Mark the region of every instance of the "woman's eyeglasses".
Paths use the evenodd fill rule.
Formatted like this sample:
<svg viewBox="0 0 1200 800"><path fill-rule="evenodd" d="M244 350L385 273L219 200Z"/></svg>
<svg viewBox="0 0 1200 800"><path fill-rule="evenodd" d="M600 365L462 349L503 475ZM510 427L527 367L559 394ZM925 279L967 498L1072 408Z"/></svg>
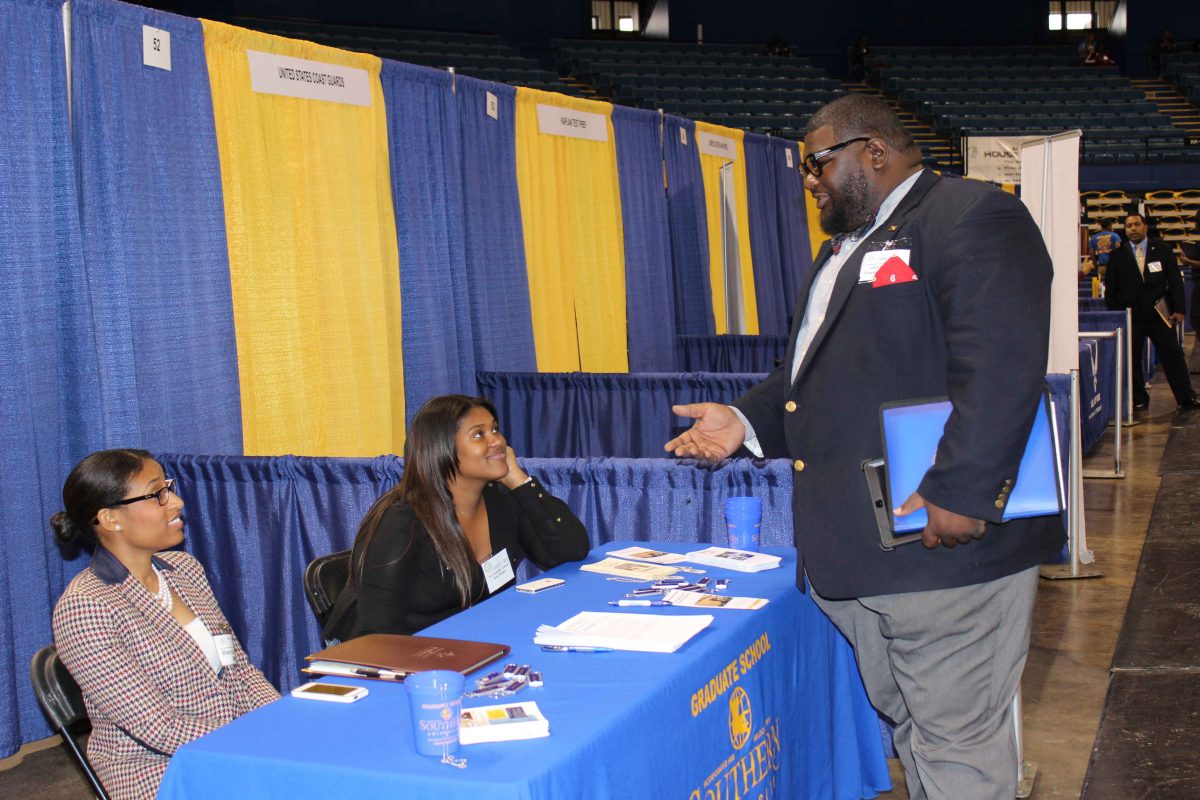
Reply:
<svg viewBox="0 0 1200 800"><path fill-rule="evenodd" d="M155 492L141 496L123 499L113 503L109 507L121 506L155 498L160 506L165 506L168 502L170 493L174 493L175 479L167 478L165 480L163 488Z"/></svg>

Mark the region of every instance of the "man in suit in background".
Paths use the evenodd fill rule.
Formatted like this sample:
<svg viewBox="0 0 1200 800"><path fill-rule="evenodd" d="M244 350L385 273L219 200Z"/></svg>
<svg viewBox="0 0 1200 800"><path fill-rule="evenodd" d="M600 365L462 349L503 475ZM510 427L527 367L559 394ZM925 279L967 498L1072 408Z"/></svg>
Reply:
<svg viewBox="0 0 1200 800"><path fill-rule="evenodd" d="M785 363L731 406L709 403L674 406L674 413L696 419L694 426L665 446L677 455L717 460L740 450L793 461L793 510L800 586L810 585L815 600L853 644L869 697L877 709L895 724L895 740L912 800L1010 800L1015 794L1017 770L1011 704L1026 658L1039 565L1058 553L1065 537L1058 515L1001 522L1043 389L1048 347L1051 263L1040 233L1019 199L979 182L937 176L922 167L920 150L891 109L875 97L847 95L822 108L809 122L805 137L805 186L816 201L823 229L834 236L819 252L813 277L800 298ZM897 514L926 507L929 520L920 543L883 551L862 463L881 456L880 405L941 395L954 404L933 465Z"/></svg>
<svg viewBox="0 0 1200 800"><path fill-rule="evenodd" d="M1185 307L1184 285L1172 248L1160 239L1149 238L1146 218L1138 212L1125 218L1125 241L1110 254L1104 282L1106 306L1112 310L1130 309L1132 326L1133 398L1135 409L1145 409L1150 401L1141 364L1146 337L1153 342L1169 384L1180 410L1200 409L1200 401L1191 385L1186 360L1173 326L1183 323ZM1164 313L1156 304L1164 298L1167 305Z"/></svg>

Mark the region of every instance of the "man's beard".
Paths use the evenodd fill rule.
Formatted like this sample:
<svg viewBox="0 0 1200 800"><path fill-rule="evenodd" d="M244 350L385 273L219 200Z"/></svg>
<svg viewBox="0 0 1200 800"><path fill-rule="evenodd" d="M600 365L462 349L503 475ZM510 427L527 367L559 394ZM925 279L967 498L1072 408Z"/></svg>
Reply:
<svg viewBox="0 0 1200 800"><path fill-rule="evenodd" d="M869 188L863 168L859 165L857 170L848 176L840 188L836 199L831 195L820 215L820 226L827 235L848 234L856 231L866 223L873 210L869 197Z"/></svg>

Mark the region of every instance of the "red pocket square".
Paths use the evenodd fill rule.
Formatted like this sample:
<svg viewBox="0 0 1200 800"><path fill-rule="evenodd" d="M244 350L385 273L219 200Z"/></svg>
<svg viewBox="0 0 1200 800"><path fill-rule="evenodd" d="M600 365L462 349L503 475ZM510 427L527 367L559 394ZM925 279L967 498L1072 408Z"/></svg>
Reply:
<svg viewBox="0 0 1200 800"><path fill-rule="evenodd" d="M883 263L876 274L871 287L878 287L909 282L918 280L916 275L906 262L897 256L893 256Z"/></svg>

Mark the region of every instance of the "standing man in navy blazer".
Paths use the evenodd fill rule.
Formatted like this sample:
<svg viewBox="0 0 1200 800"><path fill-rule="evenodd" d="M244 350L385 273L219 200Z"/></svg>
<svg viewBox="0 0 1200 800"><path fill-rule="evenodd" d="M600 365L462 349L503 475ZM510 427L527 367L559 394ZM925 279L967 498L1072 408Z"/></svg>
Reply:
<svg viewBox="0 0 1200 800"><path fill-rule="evenodd" d="M1065 536L1058 516L1001 522L1043 389L1048 347L1051 263L1040 233L1020 200L993 187L969 180L941 178L921 168L919 148L891 110L879 99L849 94L825 106L809 121L805 137L805 186L816 201L823 229L834 237L820 251L813 277L801 296L785 362L732 406L709 403L675 406L674 413L696 419L694 426L665 446L677 455L719 460L744 447L753 453L794 462L793 513L801 586L806 576L815 600L853 644L868 693L875 707L895 724L895 741L913 800L1010 800L1015 794L1017 769L1011 706L1027 653L1038 566L1059 552ZM948 395L953 405L933 466L897 513L928 509L922 544L883 551L861 463L882 456L879 414L882 403Z"/></svg>
<svg viewBox="0 0 1200 800"><path fill-rule="evenodd" d="M1133 399L1135 409L1145 409L1149 402L1142 365L1142 356L1147 336L1153 342L1169 384L1181 411L1200 408L1200 401L1191 385L1187 363L1173 326L1183 324L1185 317L1184 283L1172 248L1160 239L1147 238L1148 227L1144 216L1135 212L1127 216L1125 222L1126 241L1110 254L1104 280L1106 305L1110 310L1130 309L1133 370ZM1155 306L1164 297L1167 302L1170 322L1166 322Z"/></svg>

